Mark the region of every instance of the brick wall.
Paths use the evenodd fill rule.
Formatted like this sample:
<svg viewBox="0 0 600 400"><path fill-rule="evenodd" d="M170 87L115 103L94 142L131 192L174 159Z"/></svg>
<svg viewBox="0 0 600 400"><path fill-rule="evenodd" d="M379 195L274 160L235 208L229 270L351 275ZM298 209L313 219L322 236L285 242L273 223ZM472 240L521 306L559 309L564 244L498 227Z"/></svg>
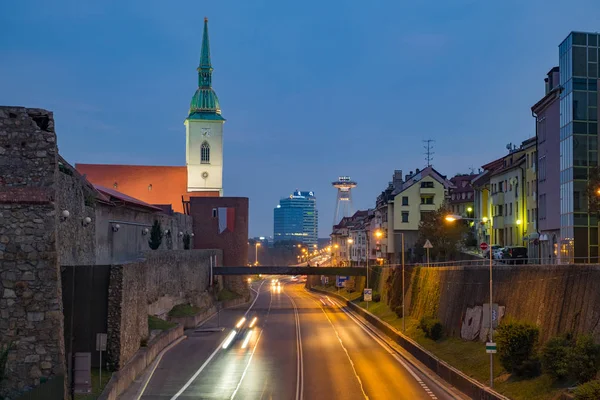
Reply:
<svg viewBox="0 0 600 400"><path fill-rule="evenodd" d="M0 107L0 329L0 345L13 344L8 357L7 376L0 391L0 397L4 394L8 399L15 398L19 393L40 385L40 379L65 374L65 362L60 275L56 240L58 218L56 206L57 156L56 138L52 113L45 110L16 107Z"/></svg>

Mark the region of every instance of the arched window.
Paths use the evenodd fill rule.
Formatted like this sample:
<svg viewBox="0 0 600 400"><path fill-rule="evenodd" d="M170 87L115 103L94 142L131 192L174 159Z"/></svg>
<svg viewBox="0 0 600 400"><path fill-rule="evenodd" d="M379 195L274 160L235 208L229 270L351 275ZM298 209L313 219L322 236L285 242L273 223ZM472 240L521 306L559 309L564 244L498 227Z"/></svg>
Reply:
<svg viewBox="0 0 600 400"><path fill-rule="evenodd" d="M210 162L210 146L206 141L202 143L201 148L201 163L204 164L209 164Z"/></svg>

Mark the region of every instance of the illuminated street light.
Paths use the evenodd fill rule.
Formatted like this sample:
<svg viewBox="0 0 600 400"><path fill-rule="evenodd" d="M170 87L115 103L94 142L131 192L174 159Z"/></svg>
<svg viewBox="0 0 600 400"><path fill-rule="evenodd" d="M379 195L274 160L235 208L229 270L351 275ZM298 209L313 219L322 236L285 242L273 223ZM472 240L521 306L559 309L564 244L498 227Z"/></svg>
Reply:
<svg viewBox="0 0 600 400"><path fill-rule="evenodd" d="M473 210L473 208L472 207L468 207L467 210L467 212L471 213Z"/></svg>
<svg viewBox="0 0 600 400"><path fill-rule="evenodd" d="M518 219L517 219L516 223L517 225L521 225L522 224L522 220Z"/></svg>
<svg viewBox="0 0 600 400"><path fill-rule="evenodd" d="M383 234L380 230L376 230L374 233L375 237L380 238L384 235Z"/></svg>
<svg viewBox="0 0 600 400"><path fill-rule="evenodd" d="M336 244L334 246L335 249L339 248L339 246L340 245Z"/></svg>
<svg viewBox="0 0 600 400"><path fill-rule="evenodd" d="M351 238L347 239L347 243L350 244L354 243L353 242L353 240L354 239Z"/></svg>
<svg viewBox="0 0 600 400"><path fill-rule="evenodd" d="M482 220L483 223L487 223L488 219L487 217L483 217Z"/></svg>
<svg viewBox="0 0 600 400"><path fill-rule="evenodd" d="M455 215L449 215L445 217L445 220L449 222L453 222L459 219L463 219L459 216Z"/></svg>

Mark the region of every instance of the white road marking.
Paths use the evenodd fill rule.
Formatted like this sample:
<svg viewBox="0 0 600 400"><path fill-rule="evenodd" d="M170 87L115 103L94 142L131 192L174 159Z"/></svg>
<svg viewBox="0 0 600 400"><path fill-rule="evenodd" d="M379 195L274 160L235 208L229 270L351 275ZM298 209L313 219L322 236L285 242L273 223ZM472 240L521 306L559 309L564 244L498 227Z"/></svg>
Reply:
<svg viewBox="0 0 600 400"><path fill-rule="evenodd" d="M365 332L378 343L407 370L410 374L423 388L430 396L435 397L435 396L428 387L423 381L412 369L405 361L401 359L399 355L392 349L382 340L372 332L364 324L348 311L346 310L344 306L339 303L337 299L333 300L333 301L337 306L339 308Z"/></svg>
<svg viewBox="0 0 600 400"><path fill-rule="evenodd" d="M221 343L200 367L194 374L170 400L176 400L193 382L204 369L210 362L219 351L228 338L226 337ZM256 297L244 315L247 315L256 302L259 296L259 292L264 283L264 280L259 287L257 293Z"/></svg>
<svg viewBox="0 0 600 400"><path fill-rule="evenodd" d="M295 302L292 297L285 293L290 300L293 305L296 325L297 352L297 375L296 396L296 400L303 400L303 381L304 377L303 368L303 356L302 341L300 325L300 320L298 311L297 306Z"/></svg>

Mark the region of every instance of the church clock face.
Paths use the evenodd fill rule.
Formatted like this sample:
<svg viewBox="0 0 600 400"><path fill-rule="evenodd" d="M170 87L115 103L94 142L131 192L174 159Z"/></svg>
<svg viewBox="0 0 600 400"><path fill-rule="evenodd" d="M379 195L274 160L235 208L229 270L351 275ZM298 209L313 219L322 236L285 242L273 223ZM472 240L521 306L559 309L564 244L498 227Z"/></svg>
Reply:
<svg viewBox="0 0 600 400"><path fill-rule="evenodd" d="M210 128L202 128L202 133L201 131L202 137L207 138L211 136L211 133Z"/></svg>

